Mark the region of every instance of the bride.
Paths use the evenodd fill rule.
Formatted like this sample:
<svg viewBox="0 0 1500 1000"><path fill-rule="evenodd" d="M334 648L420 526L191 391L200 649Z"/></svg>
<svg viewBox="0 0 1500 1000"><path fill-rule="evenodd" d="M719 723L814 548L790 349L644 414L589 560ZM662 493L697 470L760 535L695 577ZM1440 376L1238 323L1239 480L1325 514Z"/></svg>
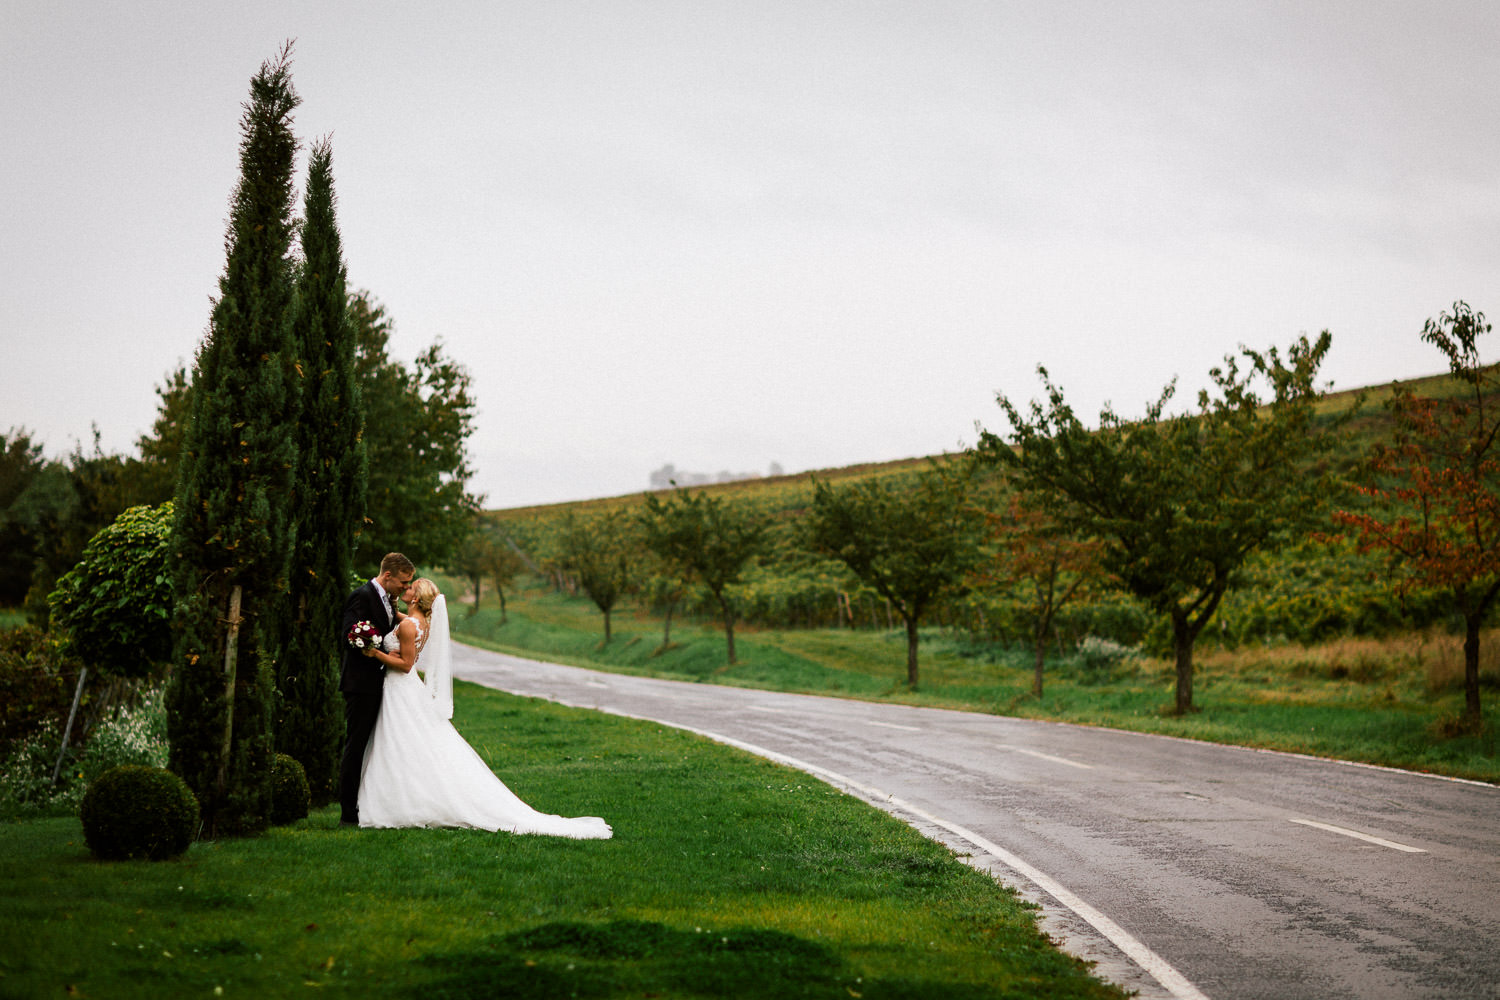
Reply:
<svg viewBox="0 0 1500 1000"><path fill-rule="evenodd" d="M358 796L358 824L363 827L463 827L515 833L534 833L582 839L611 838L612 828L599 817L568 818L537 812L512 793L448 721L452 717L451 648L445 599L431 579L412 580L402 597L410 613L372 654L387 666L380 712L364 758Z"/></svg>

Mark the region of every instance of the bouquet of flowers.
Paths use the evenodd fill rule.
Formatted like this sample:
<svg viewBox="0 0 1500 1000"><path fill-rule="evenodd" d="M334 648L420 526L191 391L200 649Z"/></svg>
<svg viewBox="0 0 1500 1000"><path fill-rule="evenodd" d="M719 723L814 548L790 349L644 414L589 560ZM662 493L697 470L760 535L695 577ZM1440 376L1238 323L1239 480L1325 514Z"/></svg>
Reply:
<svg viewBox="0 0 1500 1000"><path fill-rule="evenodd" d="M363 649L367 647L379 647L382 637L372 624L368 621L359 621L353 625L345 639L352 648Z"/></svg>

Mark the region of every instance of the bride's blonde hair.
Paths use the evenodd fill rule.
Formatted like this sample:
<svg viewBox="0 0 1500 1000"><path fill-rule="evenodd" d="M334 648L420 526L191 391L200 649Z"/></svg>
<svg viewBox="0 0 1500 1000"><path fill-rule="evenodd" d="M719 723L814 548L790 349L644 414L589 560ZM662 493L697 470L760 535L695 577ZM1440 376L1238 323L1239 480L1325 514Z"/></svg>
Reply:
<svg viewBox="0 0 1500 1000"><path fill-rule="evenodd" d="M411 583L415 598L415 604L425 615L429 614L436 598L440 592L436 584L428 578L419 578Z"/></svg>

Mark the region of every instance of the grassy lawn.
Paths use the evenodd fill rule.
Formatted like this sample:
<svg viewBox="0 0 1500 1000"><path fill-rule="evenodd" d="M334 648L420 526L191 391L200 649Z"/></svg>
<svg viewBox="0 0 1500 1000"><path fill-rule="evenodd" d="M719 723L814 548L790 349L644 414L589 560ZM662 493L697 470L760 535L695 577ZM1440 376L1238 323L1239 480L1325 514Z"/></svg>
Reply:
<svg viewBox="0 0 1500 1000"><path fill-rule="evenodd" d="M535 587L512 599L507 623L488 605L470 617L455 603L454 633L467 642L513 653L620 672L957 709L1120 728L1317 755L1500 782L1495 726L1478 735L1455 734L1454 723L1462 709L1460 640L1450 636L1412 636L1389 640L1344 640L1317 647L1286 646L1197 653L1194 699L1199 711L1184 717L1172 716L1173 668L1168 661L1137 657L1098 669L1072 656L1050 658L1044 696L1033 698L1030 652L977 645L933 631L924 633L918 691L906 688L904 633L839 630L735 630L739 665L726 667L722 631L709 625L674 624L672 648L662 651L660 621L631 611L616 611L613 641L603 646L601 617L592 604ZM1498 711L1500 664L1488 662L1482 672L1489 712ZM1488 652L1500 660L1500 632L1485 639Z"/></svg>
<svg viewBox="0 0 1500 1000"><path fill-rule="evenodd" d="M882 998L1119 997L1041 937L1025 904L897 820L801 774L672 729L513 697L461 683L456 717L467 738L522 797L548 812L604 815L615 828L614 840L585 842L455 830L364 831L338 828L336 807L257 838L197 843L176 862L100 863L89 857L76 818L34 819L5 824L6 847L0 863L0 997L269 997L331 995L387 997L853 997Z"/></svg>

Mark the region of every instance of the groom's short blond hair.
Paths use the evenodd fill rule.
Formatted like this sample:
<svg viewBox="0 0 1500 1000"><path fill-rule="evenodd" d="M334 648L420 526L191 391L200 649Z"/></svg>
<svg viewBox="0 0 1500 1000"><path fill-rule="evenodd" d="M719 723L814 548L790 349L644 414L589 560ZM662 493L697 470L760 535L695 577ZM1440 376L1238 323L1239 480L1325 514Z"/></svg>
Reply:
<svg viewBox="0 0 1500 1000"><path fill-rule="evenodd" d="M399 575L401 574L414 573L415 569L414 565L410 559L400 553L392 552L384 556L380 565L380 575L390 573Z"/></svg>

